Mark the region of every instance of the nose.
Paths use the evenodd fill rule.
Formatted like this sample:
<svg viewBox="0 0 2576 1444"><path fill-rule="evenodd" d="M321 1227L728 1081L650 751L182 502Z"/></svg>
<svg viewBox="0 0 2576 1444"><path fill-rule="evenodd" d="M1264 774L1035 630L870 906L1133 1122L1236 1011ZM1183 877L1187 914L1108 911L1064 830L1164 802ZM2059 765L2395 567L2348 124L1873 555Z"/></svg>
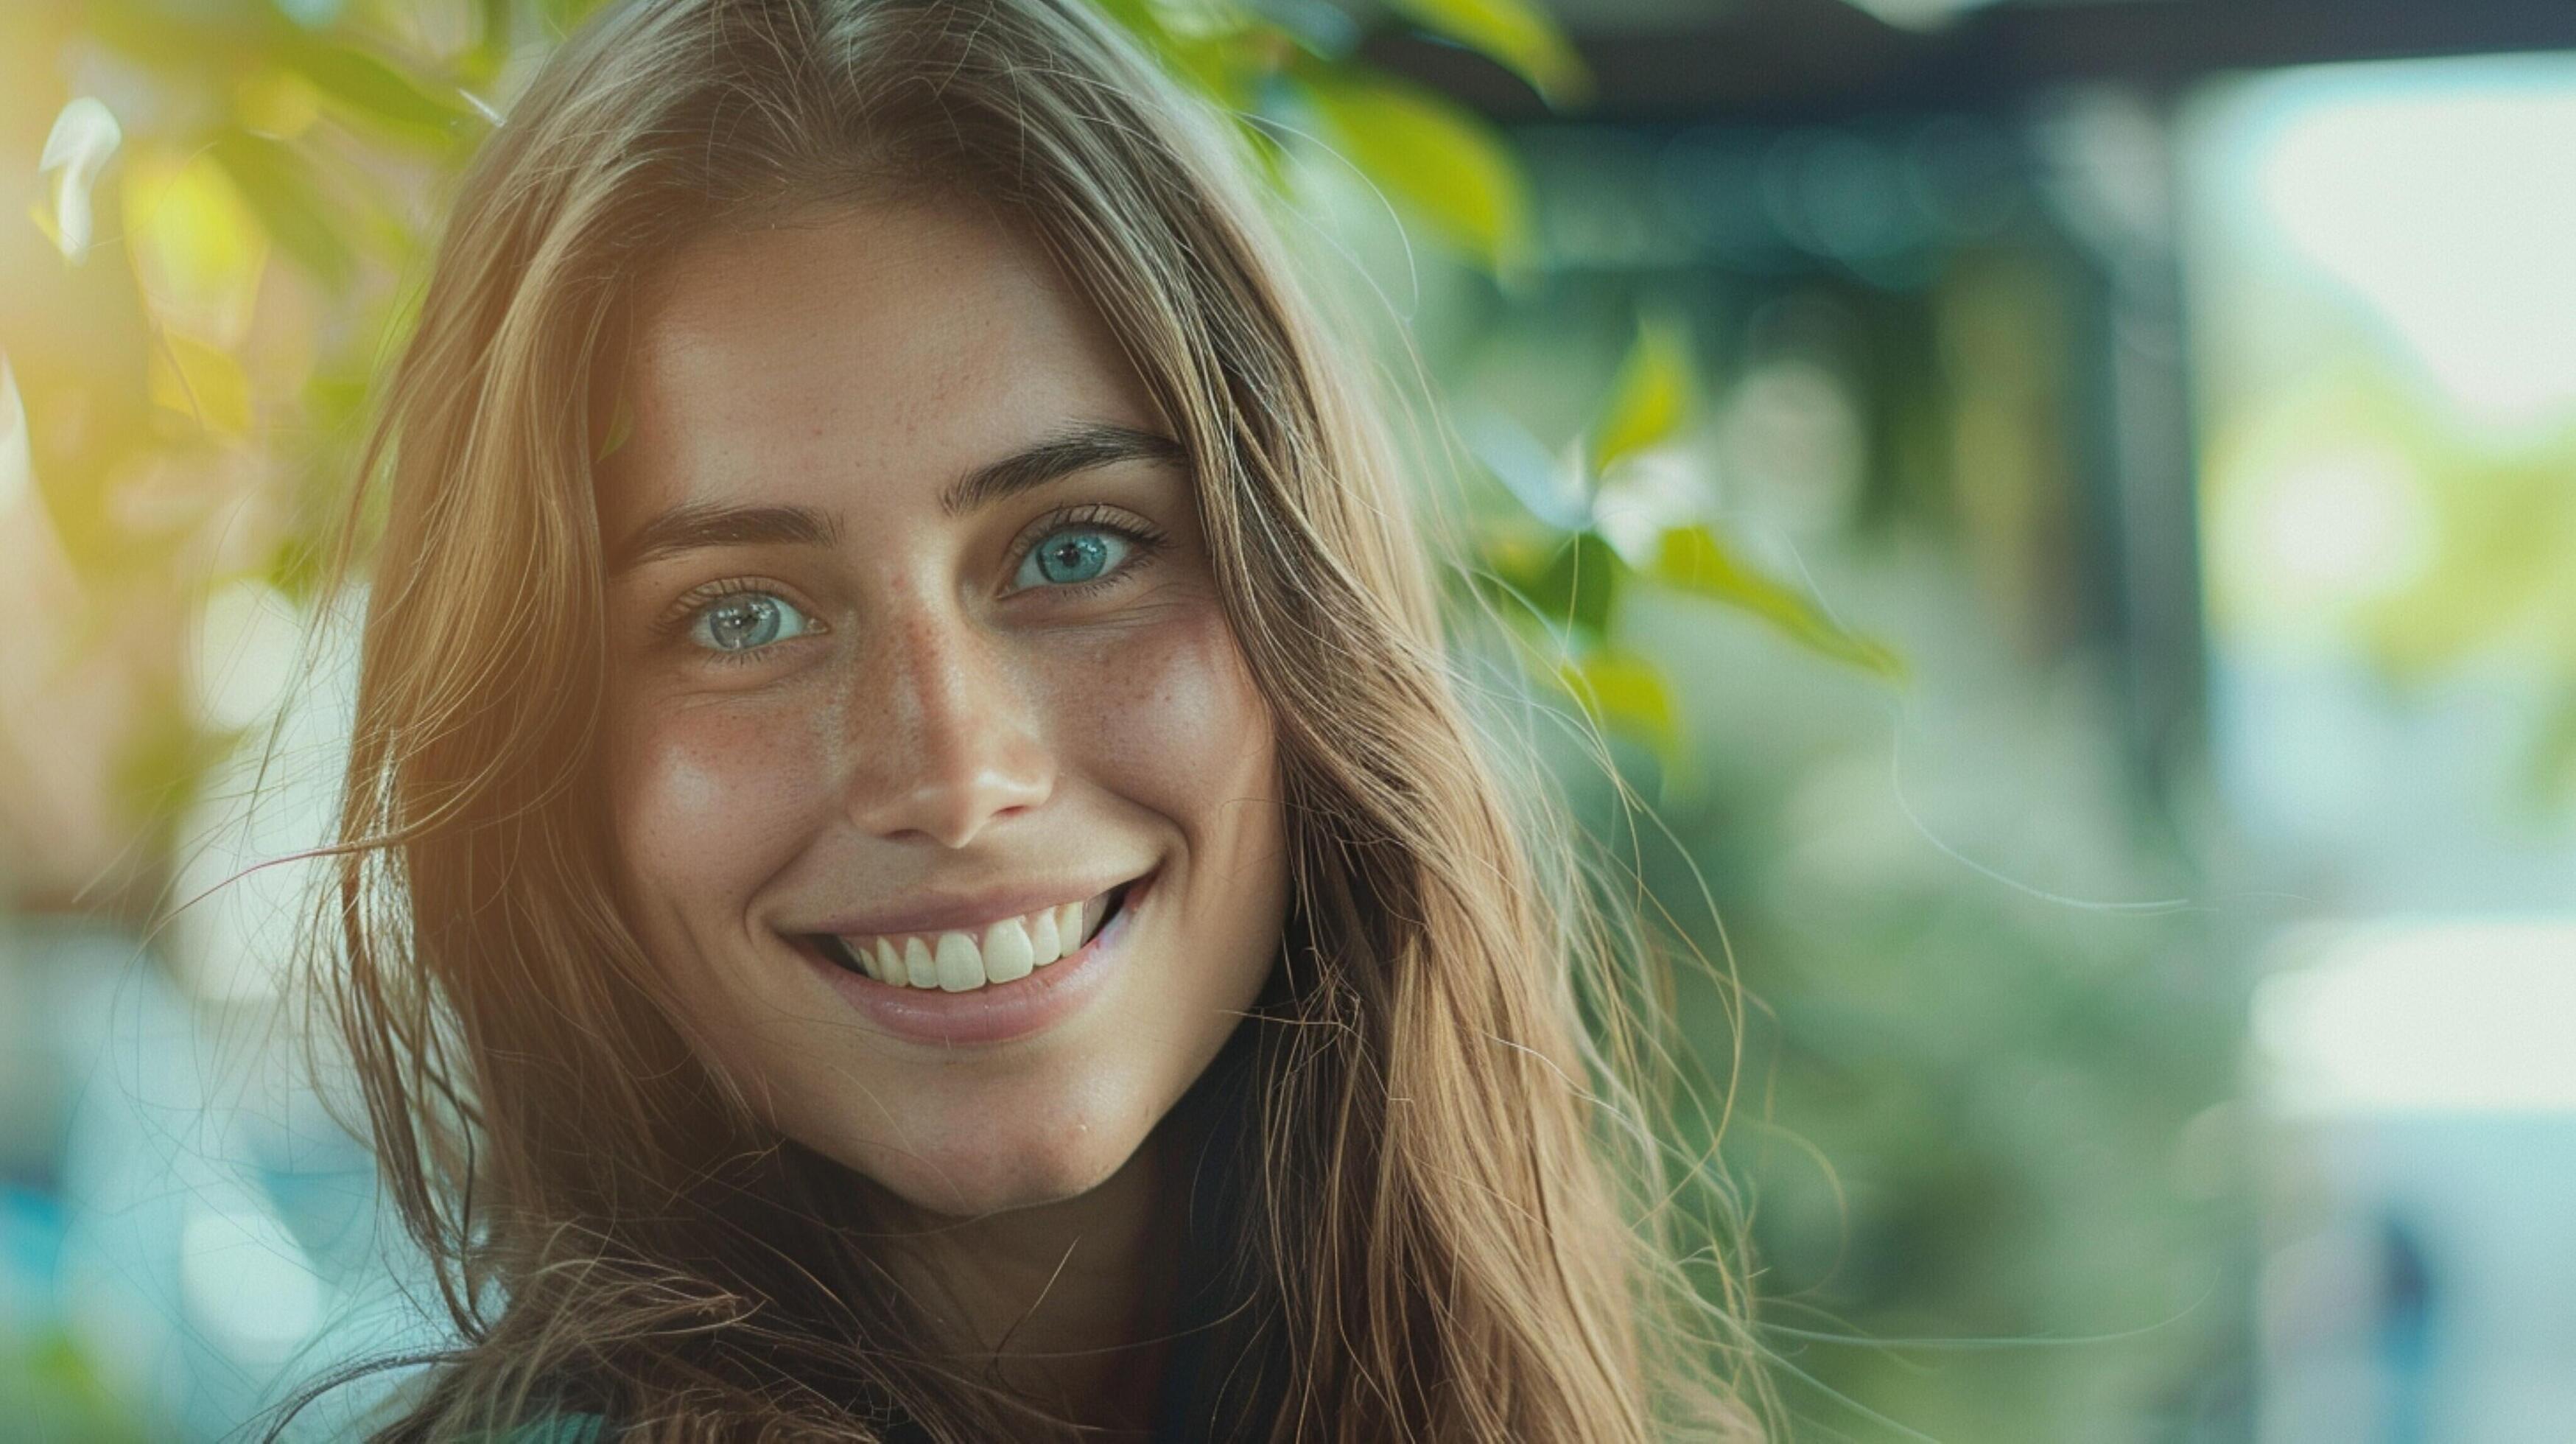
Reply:
<svg viewBox="0 0 2576 1444"><path fill-rule="evenodd" d="M996 818L1042 803L1052 787L1053 759L1039 727L1028 684L999 642L967 619L916 596L899 616L884 617L861 649L865 660L855 671L851 712L855 723L846 808L854 821L870 833L895 840L929 838L951 849L966 846Z"/></svg>

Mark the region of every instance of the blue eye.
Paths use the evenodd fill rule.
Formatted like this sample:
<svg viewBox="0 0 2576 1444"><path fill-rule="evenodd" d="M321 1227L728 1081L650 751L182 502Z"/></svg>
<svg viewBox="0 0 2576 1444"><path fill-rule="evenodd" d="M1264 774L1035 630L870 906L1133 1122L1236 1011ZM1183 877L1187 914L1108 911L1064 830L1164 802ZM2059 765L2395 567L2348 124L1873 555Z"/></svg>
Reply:
<svg viewBox="0 0 2576 1444"><path fill-rule="evenodd" d="M696 611L689 626L689 636L705 648L721 653L742 653L815 631L815 624L794 606L771 592L744 591L723 595Z"/></svg>
<svg viewBox="0 0 2576 1444"><path fill-rule="evenodd" d="M1062 528L1047 535L1025 556L1013 583L1022 588L1044 585L1074 585L1097 580L1115 570L1120 558L1134 547L1130 538L1120 530L1094 524Z"/></svg>

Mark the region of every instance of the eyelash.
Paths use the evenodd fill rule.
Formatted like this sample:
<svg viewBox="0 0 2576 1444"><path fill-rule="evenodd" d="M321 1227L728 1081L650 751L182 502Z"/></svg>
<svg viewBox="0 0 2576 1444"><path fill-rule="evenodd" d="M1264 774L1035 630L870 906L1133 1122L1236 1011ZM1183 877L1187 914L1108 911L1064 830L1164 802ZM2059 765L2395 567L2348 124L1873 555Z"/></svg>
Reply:
<svg viewBox="0 0 2576 1444"><path fill-rule="evenodd" d="M1090 503L1045 517L1022 534L1025 543L1013 545L1005 569L1014 574L1037 545L1059 532L1076 529L1105 531L1126 540L1134 550L1130 558L1111 573L1083 582L1020 589L1043 590L1079 597L1122 584L1133 573L1150 563L1166 544L1167 534L1149 523L1122 518L1112 508ZM684 642L700 616L710 607L730 597L748 594L775 594L812 618L812 610L779 591L776 583L750 577L734 577L702 584L683 594L655 629L669 641ZM738 651L692 648L708 659L724 666L758 661L775 643Z"/></svg>
<svg viewBox="0 0 2576 1444"><path fill-rule="evenodd" d="M700 617L717 604L739 595L774 595L813 621L815 610L790 595L779 584L756 577L735 577L704 583L684 593L654 628L664 641L684 647L695 654L719 665L733 665L759 660L777 644L736 651L694 646L689 639ZM812 622L818 631L822 629L820 621Z"/></svg>
<svg viewBox="0 0 2576 1444"><path fill-rule="evenodd" d="M1037 545L1060 531L1079 529L1104 531L1126 540L1134 550L1130 558L1114 570L1090 581L1026 588L1079 597L1123 583L1132 573L1149 564L1165 545L1166 533L1140 519L1126 518L1111 508L1096 503L1072 508L1045 517L1021 534L1026 543L1014 546L1005 565L1014 575Z"/></svg>

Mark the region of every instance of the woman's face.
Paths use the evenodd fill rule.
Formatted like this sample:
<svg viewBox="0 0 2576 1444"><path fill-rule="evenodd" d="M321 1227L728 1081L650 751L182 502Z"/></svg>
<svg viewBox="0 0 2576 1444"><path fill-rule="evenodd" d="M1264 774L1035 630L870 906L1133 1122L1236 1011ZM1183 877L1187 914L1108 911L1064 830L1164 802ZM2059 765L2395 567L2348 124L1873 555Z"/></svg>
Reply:
<svg viewBox="0 0 2576 1444"><path fill-rule="evenodd" d="M645 947L679 993L695 1043L783 1132L927 1209L965 1216L1069 1198L1114 1174L1203 1069L1261 989L1278 948L1287 890L1272 724L1218 603L1187 471L1168 425L1100 321L1019 236L975 210L937 205L840 210L807 224L715 235L669 258L640 318L626 376L634 426L599 485L613 643L606 776L623 889Z"/></svg>

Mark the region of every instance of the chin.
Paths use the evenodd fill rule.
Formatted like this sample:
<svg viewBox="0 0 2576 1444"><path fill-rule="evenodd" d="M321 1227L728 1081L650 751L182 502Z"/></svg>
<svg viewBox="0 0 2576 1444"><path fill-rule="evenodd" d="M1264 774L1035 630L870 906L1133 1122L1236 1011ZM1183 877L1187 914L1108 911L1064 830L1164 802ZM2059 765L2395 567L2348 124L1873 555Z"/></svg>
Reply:
<svg viewBox="0 0 2576 1444"><path fill-rule="evenodd" d="M1037 1143L1019 1152L983 1147L967 1153L886 1161L884 1166L866 1169L877 1181L915 1208L948 1216L976 1217L1061 1202L1089 1192L1111 1178L1134 1151L1132 1146L1109 1158L1108 1151Z"/></svg>
<svg viewBox="0 0 2576 1444"><path fill-rule="evenodd" d="M1040 1206L1085 1195L1117 1175L1138 1151L1169 1106L1157 1069L1119 1066L1119 1061L1086 1052L1077 1063L1040 1067L1009 1079L977 1078L964 1066L947 1078L907 1074L852 1090L845 1075L837 1088L775 1089L796 1104L770 1115L770 1124L807 1149L866 1179L911 1208L950 1217L972 1217ZM909 1090L911 1106L888 1105Z"/></svg>
<svg viewBox="0 0 2576 1444"><path fill-rule="evenodd" d="M1118 1173L1150 1132L1150 1119L1131 1121L1132 1110L1025 1107L997 1112L1018 1115L1008 1127L993 1127L988 1117L972 1125L955 1118L927 1120L918 1132L900 1141L877 1138L845 1140L823 1150L915 1208L948 1216L973 1217L1060 1202L1090 1192Z"/></svg>

